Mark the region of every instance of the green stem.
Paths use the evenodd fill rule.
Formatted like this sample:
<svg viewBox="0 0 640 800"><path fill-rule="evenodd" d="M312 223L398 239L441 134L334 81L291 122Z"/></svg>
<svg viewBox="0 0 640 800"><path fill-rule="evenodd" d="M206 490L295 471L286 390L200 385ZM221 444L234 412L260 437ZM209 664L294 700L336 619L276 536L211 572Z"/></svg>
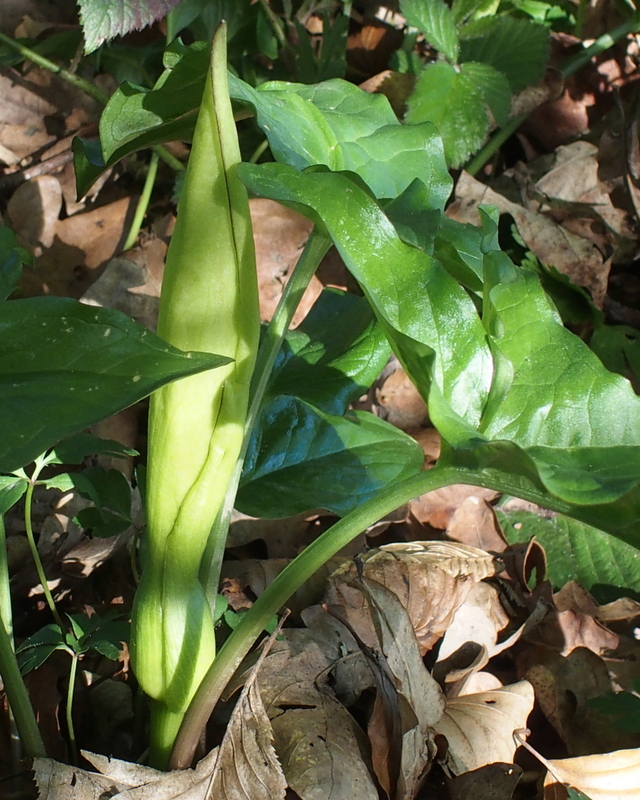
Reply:
<svg viewBox="0 0 640 800"><path fill-rule="evenodd" d="M75 732L73 721L73 702L79 658L77 653L71 652L72 661L68 685L66 705L66 720L70 744L71 754L71 761L73 765L78 765L78 753L76 741Z"/></svg>
<svg viewBox="0 0 640 800"><path fill-rule="evenodd" d="M46 757L46 752L29 698L13 651L11 638L7 631L2 618L0 616L0 673L11 709L15 719L25 754L30 758Z"/></svg>
<svg viewBox="0 0 640 800"><path fill-rule="evenodd" d="M585 10L587 2L587 0L579 0L578 8L576 12L576 22L574 28L574 36L579 39L582 39L582 34L584 23Z"/></svg>
<svg viewBox="0 0 640 800"><path fill-rule="evenodd" d="M221 649L198 689L188 709L173 750L170 763L171 768L185 768L190 765L199 736L223 690L267 623L282 607L296 590L332 557L370 525L413 498L444 486L461 483L495 489L501 492L515 495L563 512L567 511L568 505L548 496L533 483L514 480L504 473L493 470L474 471L466 468L438 466L390 487L345 516L310 545L280 573L259 598L251 609L244 614L239 624Z"/></svg>
<svg viewBox="0 0 640 800"><path fill-rule="evenodd" d="M109 96L93 83L64 68L33 50L25 46L8 36L0 32L0 41L20 54L25 59L57 75L64 80L87 94L103 106L109 102ZM184 165L161 145L155 145L152 149L161 158L176 171L184 170Z"/></svg>
<svg viewBox="0 0 640 800"><path fill-rule="evenodd" d="M473 176L489 161L500 148L516 131L529 115L527 114L522 114L510 120L492 136L489 140L464 168L466 172Z"/></svg>
<svg viewBox="0 0 640 800"><path fill-rule="evenodd" d="M4 515L0 514L0 616L9 640L10 646L14 651L12 608L6 536L4 521ZM12 770L18 772L21 755L20 738L15 717L10 705L9 710L10 743Z"/></svg>
<svg viewBox="0 0 640 800"><path fill-rule="evenodd" d="M609 32L598 38L594 43L577 54L567 59L560 69L562 75L565 79L572 75L589 62L595 56L607 50L618 41L628 35L640 30L640 12L636 12L626 21ZM529 115L525 114L514 118L494 134L484 146L468 164L465 168L469 174L474 175L490 160L499 148L519 127Z"/></svg>
<svg viewBox="0 0 640 800"><path fill-rule="evenodd" d="M330 237L314 228L285 288L259 348L252 380L252 394L245 424L244 440L234 474L230 480L224 504L209 537L202 563L200 579L213 612L214 611L222 562L233 508L251 433L256 423L274 363L306 288L331 244Z"/></svg>
<svg viewBox="0 0 640 800"><path fill-rule="evenodd" d="M264 152L268 149L269 145L268 139L264 139L256 148L253 153L249 159L248 163L252 164L256 164Z"/></svg>
<svg viewBox="0 0 640 800"><path fill-rule="evenodd" d="M618 41L628 35L637 32L640 28L640 11L637 11L627 20L609 32L604 34L597 39L590 46L585 48L580 52L566 60L561 69L563 77L566 78L572 75L585 65L594 57L607 50L611 47Z"/></svg>
<svg viewBox="0 0 640 800"><path fill-rule="evenodd" d="M281 26L280 21L267 0L259 0L262 8L281 47L283 47L286 43L286 38Z"/></svg>
<svg viewBox="0 0 640 800"><path fill-rule="evenodd" d="M252 430L257 418L272 369L286 334L305 291L312 277L332 243L328 235L315 227L308 240L290 279L286 285L259 349L253 376L252 399L246 422L246 433ZM245 445L247 439L245 434Z"/></svg>
<svg viewBox="0 0 640 800"><path fill-rule="evenodd" d="M269 621L287 601L319 568L369 526L413 498L447 485L464 484L493 489L506 494L514 495L562 513L570 512L570 505L547 494L542 487L527 479L514 477L493 468L478 470L460 467L438 466L393 485L345 516L310 545L281 572L247 612L220 651L202 682L189 707L172 751L170 768L185 768L190 765L200 735L214 707L230 679Z"/></svg>
<svg viewBox="0 0 640 800"><path fill-rule="evenodd" d="M159 158L157 152L153 152L150 161L142 193L137 205L133 221L127 238L123 248L126 251L132 248L136 243L142 224L145 215L147 211L157 174Z"/></svg>
<svg viewBox="0 0 640 800"><path fill-rule="evenodd" d="M13 637L12 612L8 558L5 527L4 522L4 515L0 514L0 615L5 629L11 640Z"/></svg>
<svg viewBox="0 0 640 800"><path fill-rule="evenodd" d="M165 770L177 734L184 717L183 712L177 713L171 712L164 703L151 700L151 717L149 765L155 769Z"/></svg>
<svg viewBox="0 0 640 800"><path fill-rule="evenodd" d="M63 624L52 595L48 586L46 574L36 544L32 524L32 502L36 476L34 473L25 493L25 509L24 516L26 533L31 552L47 603L51 611L53 617L61 632L64 632L65 628Z"/></svg>

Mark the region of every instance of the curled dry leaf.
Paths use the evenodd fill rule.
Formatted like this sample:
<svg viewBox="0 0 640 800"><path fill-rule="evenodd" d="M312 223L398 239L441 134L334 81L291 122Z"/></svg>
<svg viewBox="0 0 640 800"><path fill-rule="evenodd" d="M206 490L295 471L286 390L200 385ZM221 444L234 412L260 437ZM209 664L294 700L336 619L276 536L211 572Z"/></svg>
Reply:
<svg viewBox="0 0 640 800"><path fill-rule="evenodd" d="M590 800L636 800L639 794L640 780L640 749L630 749L601 754L549 761L550 769L545 778L544 785L544 800L564 800L567 796L566 788L562 784L566 784L587 794Z"/></svg>
<svg viewBox="0 0 640 800"><path fill-rule="evenodd" d="M492 556L474 547L454 542L413 542L386 545L368 552L363 558L363 569L365 578L376 581L394 592L408 612L422 655L429 651L448 628L458 608L462 604L474 584L496 574L496 562ZM349 562L334 572L329 581L325 602L330 606L342 606L342 616L352 626L367 646L375 646L376 640L372 626L368 604L360 591L351 585L356 576L356 568L354 562Z"/></svg>
<svg viewBox="0 0 640 800"><path fill-rule="evenodd" d="M40 800L100 800L105 797L121 800L171 800L178 797L182 800L201 800L205 795L217 757L217 750L214 750L201 761L194 770L184 770L165 773L137 764L83 751L83 755L99 772L90 772L46 758L35 758L33 767Z"/></svg>
<svg viewBox="0 0 640 800"><path fill-rule="evenodd" d="M387 694L389 701L384 709L377 709L384 720L384 726L390 738L386 741L380 736L372 739L374 768L382 785L387 787L394 800L412 800L428 771L435 754L433 732L436 722L441 718L445 704L444 696L439 686L424 666L408 614L394 592L373 580L364 578L359 585L369 604L378 640L378 647L385 659L377 675L384 678L386 673L390 681L379 680L379 694ZM398 697L394 708L393 693Z"/></svg>
<svg viewBox="0 0 640 800"><path fill-rule="evenodd" d="M514 742L513 731L526 727L526 722L534 703L534 689L528 681L521 682L492 691L458 697L449 701L441 718L435 725L436 732L446 738L448 747L445 765L456 775L496 762L512 763L517 746Z"/></svg>

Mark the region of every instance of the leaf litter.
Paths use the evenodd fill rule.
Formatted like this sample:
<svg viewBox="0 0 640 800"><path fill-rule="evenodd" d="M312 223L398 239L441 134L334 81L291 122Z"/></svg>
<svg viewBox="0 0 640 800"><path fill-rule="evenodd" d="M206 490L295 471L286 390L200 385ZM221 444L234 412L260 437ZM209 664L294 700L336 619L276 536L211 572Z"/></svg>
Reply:
<svg viewBox="0 0 640 800"><path fill-rule="evenodd" d="M42 760L35 765L41 798L110 797L284 797L287 787L300 798L387 797L396 800L424 797L426 779L441 781L452 798L511 798L524 766L540 775L543 769L525 760L513 733L530 725L532 745L548 740L544 798L566 797L565 782L596 799L637 796L640 743L638 731L619 731L590 701L620 690L634 691L639 655L636 634L640 611L632 598L612 600L598 596L598 575L587 585L597 600L577 583L557 582L551 540L527 530L524 544L510 535L504 516L495 517L496 494L471 487L451 487L414 500L407 509L363 534L352 551L341 554L298 602L296 616L273 644L257 674L245 663L229 691L245 686L240 700L227 699L224 739L190 771L167 775L119 759L84 753L94 772L60 764L65 758L62 688L68 668L62 654L29 676L31 693L56 761ZM0 157L6 166L7 214L22 241L36 254L36 270L25 274L24 294L56 293L123 310L153 328L170 219L157 223L133 252L120 253L132 203L131 193L107 181L102 198L76 202L69 188L68 135L86 129L97 117L95 104L33 67L10 80L1 77ZM557 123L551 156L517 166L489 186L462 173L450 215L474 222L478 203L489 202L514 219L525 245L544 264L558 269L589 291L597 309L611 307L609 271L638 257L637 128L609 126L597 144L566 139L589 124L587 113L601 98L586 87L580 101L566 92L554 105L572 130ZM121 549L107 538L105 555L98 554L89 531L73 522L79 509L51 508L47 497L36 519L56 598L85 607L129 607L131 588L115 577L124 571ZM251 604L281 567L332 518L322 513L276 522L250 519L232 535L233 557L226 566L236 611ZM306 219L262 199L252 206L260 268L262 316L268 320L310 231ZM437 453L437 439L419 396L396 365L363 402L422 442L426 452ZM99 659L87 663L84 699L99 708L94 686L127 687L126 661L114 671ZM392 34L378 24L364 27L351 44L359 57L380 57L379 43ZM37 592L26 605L33 584L22 555L15 561L16 589L25 603L24 619L42 614ZM305 314L323 285L347 286L344 270L333 258L310 289L296 322ZM126 698L111 718L102 718L114 741L129 725ZM626 71L604 61L596 68L611 86L623 82ZM536 519L562 530L563 520L533 509ZM18 523L8 518L15 548L25 539ZM55 135L42 123L46 115L61 122ZM636 580L620 574L613 579L619 590ZM550 549L548 578L542 545L530 536L535 535ZM571 553L586 576L585 553ZM591 10L605 3L592 3L585 24L595 26ZM49 162L42 173L30 175L27 169ZM530 136L536 134L536 115L529 121ZM135 436L135 420L122 436Z"/></svg>

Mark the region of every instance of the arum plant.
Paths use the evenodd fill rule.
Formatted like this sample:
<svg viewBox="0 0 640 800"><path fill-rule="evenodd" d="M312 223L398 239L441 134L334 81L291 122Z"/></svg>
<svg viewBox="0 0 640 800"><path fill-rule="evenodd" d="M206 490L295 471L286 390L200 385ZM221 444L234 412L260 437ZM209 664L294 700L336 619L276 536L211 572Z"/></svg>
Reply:
<svg viewBox="0 0 640 800"><path fill-rule="evenodd" d="M147 548L133 612L131 648L132 663L141 686L152 699L151 761L160 766L165 762L182 717L202 677L215 657L215 637L212 613L199 573L208 538L221 511L242 447L252 373L259 339L259 313L255 261L247 194L235 171L241 158L227 86L225 32L222 26L214 39L212 57L173 234L166 260L157 333L176 347L216 353L229 359L227 366L166 386L153 395L150 408L147 483Z"/></svg>

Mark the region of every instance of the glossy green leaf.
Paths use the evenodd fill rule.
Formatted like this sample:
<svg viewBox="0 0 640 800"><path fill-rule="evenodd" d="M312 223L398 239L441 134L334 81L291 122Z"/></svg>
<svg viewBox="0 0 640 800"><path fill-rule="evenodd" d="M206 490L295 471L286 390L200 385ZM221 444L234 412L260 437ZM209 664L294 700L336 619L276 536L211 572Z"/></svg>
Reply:
<svg viewBox="0 0 640 800"><path fill-rule="evenodd" d="M12 506L19 501L26 491L28 485L27 481L14 475L0 475L0 516L4 515Z"/></svg>
<svg viewBox="0 0 640 800"><path fill-rule="evenodd" d="M547 553L547 570L549 579L556 590L562 588L569 580L576 580L595 597L598 602L605 603L624 596L640 599L640 550L600 530L560 514L549 518L524 511L499 511L498 516L507 540L511 543L528 541L535 536Z"/></svg>
<svg viewBox="0 0 640 800"><path fill-rule="evenodd" d="M456 63L458 56L458 37L455 21L450 8L445 4L444 0L401 0L400 4L401 12L410 26L417 28L423 32L428 42L436 49L445 55L449 61Z"/></svg>
<svg viewBox="0 0 640 800"><path fill-rule="evenodd" d="M495 13L495 7L498 3L494 0L453 0L451 7L453 17L457 25L461 24L471 17L476 14L480 16L487 13Z"/></svg>
<svg viewBox="0 0 640 800"><path fill-rule="evenodd" d="M263 517L285 517L314 508L324 508L341 515L356 507L383 487L421 471L424 457L421 447L411 438L394 427L367 412L353 412L344 417L326 414L295 397L282 395L270 401L266 406L252 435L236 506L245 513Z"/></svg>
<svg viewBox="0 0 640 800"><path fill-rule="evenodd" d="M535 273L517 268L504 253L493 251L485 257L485 287L484 322L489 335L495 362L495 373L490 395L479 430L488 440L510 440L526 449L537 465L542 480L551 492L572 503L591 504L613 501L640 482L640 401L626 380L607 371L598 359L581 340L565 328L557 312L545 294Z"/></svg>
<svg viewBox="0 0 640 800"><path fill-rule="evenodd" d="M59 626L55 624L51 624L44 627L23 642L16 650L16 655L20 671L24 675L40 666L57 650L69 650L65 638Z"/></svg>
<svg viewBox="0 0 640 800"><path fill-rule="evenodd" d="M124 516L129 516L131 509L131 488L125 476L119 471L115 469L106 470L100 466L91 467L73 475L74 484L82 495L89 499L99 508L108 508Z"/></svg>
<svg viewBox="0 0 640 800"><path fill-rule="evenodd" d="M278 159L299 169L322 163L334 169L346 169L359 173L378 197L395 197L417 177L440 192L439 204L444 205L450 193L452 184L447 172L438 135L431 125L401 126L385 96L368 93L343 80L333 79L311 86L276 81L264 83L256 90L230 73L229 89L232 99L249 106L255 111L258 123L268 138L271 149ZM190 138L203 89L209 55L200 42L188 48L175 42L165 55L166 70L151 91L126 83L114 93L102 115L100 129L104 165L100 166L96 154L84 144L75 144L79 194L84 194L100 172L136 149L169 140Z"/></svg>
<svg viewBox="0 0 640 800"><path fill-rule="evenodd" d="M549 31L544 25L506 15L490 17L468 24L461 29L460 62L483 62L505 75L513 92L519 91L543 78L549 56Z"/></svg>
<svg viewBox="0 0 640 800"><path fill-rule="evenodd" d="M256 90L245 83L230 77L230 93L233 98L249 104L254 108L258 123L268 137L271 149L277 159L298 169L323 164L334 170L350 170L361 176L377 197L397 197L416 177L428 184L437 197L438 204L444 206L452 186L443 158L440 140L432 125L401 126L385 96L369 94L344 81L332 80L313 86L272 82L262 85Z"/></svg>
<svg viewBox="0 0 640 800"><path fill-rule="evenodd" d="M151 132L163 125L178 120L185 115L193 115L186 125L192 132L195 121L195 113L200 105L209 58L209 49L205 42L199 42L188 49L179 43L174 43L165 54L165 64L172 64L163 73L152 90L144 90L132 84L123 84L112 96L100 119L100 139L104 158L107 164L112 163L113 157L127 144L146 132Z"/></svg>
<svg viewBox="0 0 640 800"><path fill-rule="evenodd" d="M617 325L610 326L601 324L595 328L589 343L590 348L596 353L606 368L613 372L626 376L633 375L637 381L640 377L640 331L629 326Z"/></svg>
<svg viewBox="0 0 640 800"><path fill-rule="evenodd" d="M241 165L239 174L252 192L295 206L321 218L343 259L362 287L384 328L396 353L429 403L432 420L451 441L468 440L479 423L491 382L491 358L483 329L472 300L435 258L403 242L380 206L347 175L317 172L301 173L283 165L268 164L259 166Z"/></svg>
<svg viewBox="0 0 640 800"><path fill-rule="evenodd" d="M453 166L459 166L483 144L488 133L491 117L505 121L510 103L510 90L505 77L487 64L465 63L456 68L445 62L436 62L426 66L408 100L405 121L413 125L426 122L433 122L442 137L446 161Z"/></svg>
<svg viewBox="0 0 640 800"><path fill-rule="evenodd" d="M119 312L87 306L67 298L40 297L6 302L0 308L0 393L2 408L0 423L0 470L9 472L28 463L61 440L130 405L168 382L228 363L226 358L204 353L182 353Z"/></svg>
<svg viewBox="0 0 640 800"><path fill-rule="evenodd" d="M365 393L380 373L388 360L390 350L386 337L369 304L364 298L334 289L325 289L305 319L295 330L288 333L282 350L276 362L267 391L269 395L287 394L296 396L326 413L342 415L349 404Z"/></svg>

